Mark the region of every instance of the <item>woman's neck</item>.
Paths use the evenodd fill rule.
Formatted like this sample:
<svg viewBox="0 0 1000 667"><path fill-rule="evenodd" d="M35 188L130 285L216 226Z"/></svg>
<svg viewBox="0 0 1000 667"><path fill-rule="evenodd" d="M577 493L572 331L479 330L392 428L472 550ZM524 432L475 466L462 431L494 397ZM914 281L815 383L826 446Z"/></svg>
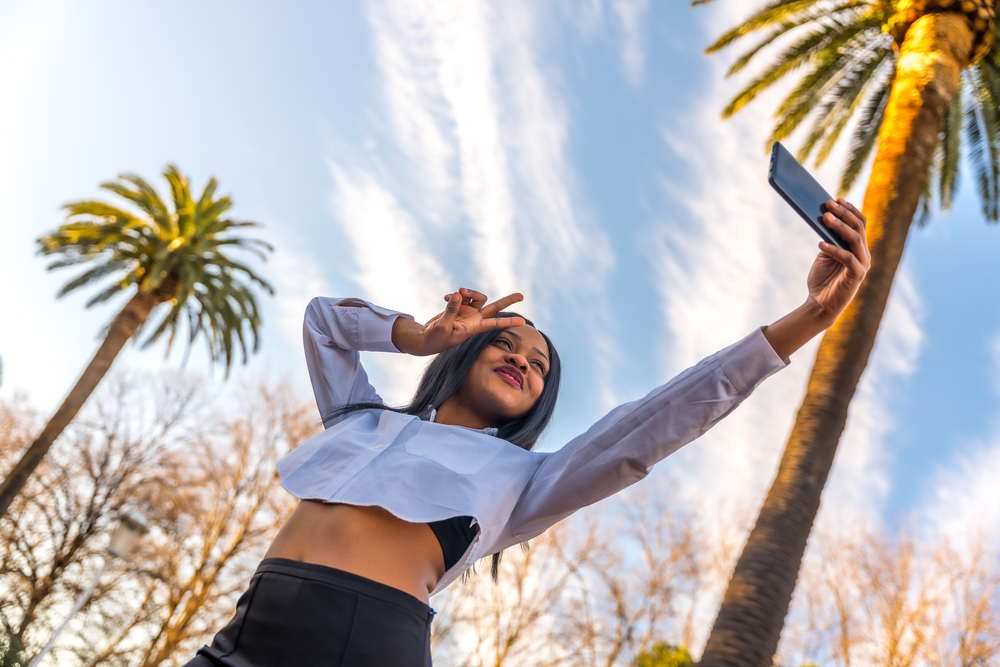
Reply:
<svg viewBox="0 0 1000 667"><path fill-rule="evenodd" d="M444 402L437 410L434 420L437 423L460 426L478 430L488 428L492 426L488 421L468 406L460 402L453 396Z"/></svg>

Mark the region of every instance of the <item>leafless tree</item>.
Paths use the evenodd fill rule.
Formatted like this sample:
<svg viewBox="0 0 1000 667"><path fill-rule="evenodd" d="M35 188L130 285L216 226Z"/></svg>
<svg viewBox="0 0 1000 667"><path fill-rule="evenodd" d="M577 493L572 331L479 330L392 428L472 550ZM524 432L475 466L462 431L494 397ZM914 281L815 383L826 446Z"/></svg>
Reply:
<svg viewBox="0 0 1000 667"><path fill-rule="evenodd" d="M564 591L573 573L564 565L575 557L565 553L567 524L556 527L533 541L528 549L508 548L501 563L499 583L494 585L487 573L474 573L451 587L443 603L439 603L441 612L435 622L434 643L435 660L441 663L475 667L528 664L544 667L563 664L564 657L558 647L553 645L553 620L558 614Z"/></svg>
<svg viewBox="0 0 1000 667"><path fill-rule="evenodd" d="M567 610L586 610L587 614L567 613L563 615L563 643L575 656L574 664L602 667L631 663L634 654L658 641L667 639L674 644L687 644L694 635L695 611L701 599L706 567L704 537L697 531L692 515L678 510L669 492L641 484L610 504L604 516L588 519L598 547L589 552L590 558L576 564L576 585L569 589Z"/></svg>
<svg viewBox="0 0 1000 667"><path fill-rule="evenodd" d="M887 667L908 667L925 664L932 639L940 628L943 587L937 560L929 543L918 543L911 533L901 531L895 535L860 525L853 530L840 532L837 536L817 535L818 540L802 571L801 593L791 614L796 617L787 627L792 637L783 638L778 661L796 653L822 663L829 661L841 666L876 665Z"/></svg>
<svg viewBox="0 0 1000 667"><path fill-rule="evenodd" d="M445 596L434 628L435 660L443 664L477 667L512 665L561 665L600 666L629 665L637 652L668 636L679 644L692 633L692 611L699 602L701 536L695 530L692 517L671 507L668 495L637 489L604 507L587 510L553 528L533 541L527 551L511 550L505 555L498 585L482 575L454 585Z"/></svg>
<svg viewBox="0 0 1000 667"><path fill-rule="evenodd" d="M15 635L36 651L101 563L108 536L118 514L129 509L141 512L153 528L126 562L115 562L57 647L57 658L66 664L140 666L181 664L232 615L239 592L243 589L274 532L293 507L293 498L280 489L274 461L320 428L312 404L298 399L287 385L262 383L245 391L241 400L229 401L211 396L211 384L171 374L127 377L121 374L104 386L95 404L67 431L0 528L6 546L0 557L0 601ZM30 415L21 404L0 408L0 452L16 452L30 434Z"/></svg>
<svg viewBox="0 0 1000 667"><path fill-rule="evenodd" d="M288 386L262 384L245 392L237 410L229 416L215 414L216 427L188 442L183 450L173 450L165 457L157 483L147 487L144 500L153 530L143 541L135 557L128 602L103 605L100 614L91 613L81 635L102 635L107 639L98 645L81 641L75 650L82 665L116 664L146 667L182 664L233 615L236 599L247 583L275 532L294 507L294 499L281 489L274 462L320 428L313 405L297 399Z"/></svg>
<svg viewBox="0 0 1000 667"><path fill-rule="evenodd" d="M168 667L185 663L228 619L273 534L295 503L279 486L274 461L319 429L314 408L283 384L263 383L246 389L238 401L211 396L210 384L173 375L118 375L60 441L0 528L0 619L9 621L10 633L36 650L98 567L117 513L128 510L142 511L153 528L127 562L115 562L59 645L59 662L75 666ZM533 541L529 549L509 548L502 561L499 585L484 572L468 577L431 602L440 609L432 638L436 664L466 667L540 666L624 667L657 642L694 648L705 630L702 610L716 602L746 531L739 521L712 521L704 512L685 510L670 489L646 483L569 519ZM861 526L813 537L777 659L783 665L994 667L1000 665L1000 550L994 540L947 545L907 533ZM6 467L38 428L38 419L22 398L0 403L0 471Z"/></svg>
<svg viewBox="0 0 1000 667"><path fill-rule="evenodd" d="M100 564L103 550L117 514L140 503L144 487L149 487L149 471L165 449L183 438L200 396L196 385L171 376L145 385L149 392L137 391L138 380L119 374L107 385L95 403L63 438L0 524L3 551L0 555L0 603L15 635L29 647L41 645L70 602L77 596ZM19 452L26 431L33 431L34 415L21 404L6 404L4 435L14 434L3 446L5 468ZM90 598L90 605L100 600L121 577L122 571L113 569Z"/></svg>
<svg viewBox="0 0 1000 667"><path fill-rule="evenodd" d="M944 593L935 618L934 630L928 652L929 663L939 667L986 667L1000 664L1000 551L994 541L977 536L963 550L947 545L941 548L933 556L939 569Z"/></svg>

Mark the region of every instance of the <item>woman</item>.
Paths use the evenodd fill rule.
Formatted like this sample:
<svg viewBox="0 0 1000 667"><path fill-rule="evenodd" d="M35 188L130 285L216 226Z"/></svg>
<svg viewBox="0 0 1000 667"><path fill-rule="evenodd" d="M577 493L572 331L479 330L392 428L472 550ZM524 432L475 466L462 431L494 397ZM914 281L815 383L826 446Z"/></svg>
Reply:
<svg viewBox="0 0 1000 667"><path fill-rule="evenodd" d="M559 382L559 358L550 340L523 317L502 311L522 298L515 293L487 306L485 296L467 288L446 296L446 310L425 324L357 299L314 299L307 309L304 331L307 365L326 429L277 463L284 487L302 500L273 543L238 604L235 617L188 666L234 666L325 665L399 667L431 664L429 642L433 613L427 601L482 558L496 553L535 537L565 517L644 478L655 463L694 439L735 408L764 378L786 365L790 354L831 325L855 295L870 265L863 215L847 201L829 201L824 222L850 243L850 252L825 243L808 276L808 298L802 307L694 366L640 400L619 407L555 453L530 452L552 413ZM357 352L364 350L434 356L409 407L387 409L368 381Z"/></svg>

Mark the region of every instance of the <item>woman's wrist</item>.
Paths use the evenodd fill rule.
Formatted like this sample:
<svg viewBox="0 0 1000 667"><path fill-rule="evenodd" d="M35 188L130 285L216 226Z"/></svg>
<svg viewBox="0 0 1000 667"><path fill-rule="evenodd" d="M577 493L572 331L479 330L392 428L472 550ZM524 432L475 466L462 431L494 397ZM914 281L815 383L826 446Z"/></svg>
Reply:
<svg viewBox="0 0 1000 667"><path fill-rule="evenodd" d="M805 303L772 324L764 328L763 333L768 342L781 359L786 359L810 340L824 331L832 325L836 318L831 318L810 296Z"/></svg>
<svg viewBox="0 0 1000 667"><path fill-rule="evenodd" d="M403 353L418 356L424 356L420 354L422 338L423 327L424 326L407 317L401 316L396 318L392 325L391 340L396 349Z"/></svg>

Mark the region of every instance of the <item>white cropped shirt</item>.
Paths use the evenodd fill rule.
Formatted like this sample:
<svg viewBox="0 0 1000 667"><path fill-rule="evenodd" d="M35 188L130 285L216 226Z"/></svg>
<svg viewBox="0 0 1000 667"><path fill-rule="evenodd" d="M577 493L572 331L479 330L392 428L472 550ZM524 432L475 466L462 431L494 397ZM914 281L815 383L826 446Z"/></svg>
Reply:
<svg viewBox="0 0 1000 667"><path fill-rule="evenodd" d="M383 508L405 521L427 523L459 516L473 516L480 531L462 558L444 574L432 594L439 593L479 559L536 536L570 514L645 478L654 464L699 436L740 404L764 378L787 365L772 349L759 328L740 341L704 359L639 400L619 406L556 452L530 452L495 436L495 428L481 431L433 422L434 410L419 417L382 410L363 410L325 423L326 429L277 462L283 487L298 498ZM320 415L336 407L355 402L382 402L359 361L359 351L399 352L390 341L393 322L403 314L356 299L315 298L307 308L304 326L305 355Z"/></svg>

